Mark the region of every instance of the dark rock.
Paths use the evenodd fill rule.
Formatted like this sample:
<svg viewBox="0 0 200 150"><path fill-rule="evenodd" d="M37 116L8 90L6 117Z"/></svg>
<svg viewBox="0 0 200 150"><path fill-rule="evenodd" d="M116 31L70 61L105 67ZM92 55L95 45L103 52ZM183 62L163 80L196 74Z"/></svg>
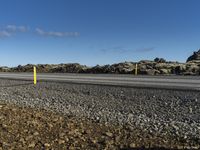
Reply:
<svg viewBox="0 0 200 150"><path fill-rule="evenodd" d="M16 72L33 72L33 66L35 65L30 64L26 64L28 65L22 66L20 65L16 67L12 68L11 67L11 71Z"/></svg>
<svg viewBox="0 0 200 150"><path fill-rule="evenodd" d="M193 53L193 56L192 54L189 58L188 56L187 62L196 60L200 60L200 48L198 51Z"/></svg>
<svg viewBox="0 0 200 150"><path fill-rule="evenodd" d="M166 63L166 60L163 58L158 58L158 57L154 59L155 62L160 63Z"/></svg>
<svg viewBox="0 0 200 150"><path fill-rule="evenodd" d="M175 74L179 75L184 73L186 70L186 65L179 65L175 67Z"/></svg>

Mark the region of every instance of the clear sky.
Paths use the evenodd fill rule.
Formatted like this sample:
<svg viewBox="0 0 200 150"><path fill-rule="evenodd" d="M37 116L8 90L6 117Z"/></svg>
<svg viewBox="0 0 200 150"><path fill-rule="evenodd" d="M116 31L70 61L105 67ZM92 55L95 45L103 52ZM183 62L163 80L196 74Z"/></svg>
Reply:
<svg viewBox="0 0 200 150"><path fill-rule="evenodd" d="M108 64L126 61L136 61L144 59L153 59L156 57L162 57L168 60L184 62L191 53L200 47L200 0L0 0L0 66L13 66L30 63L36 64L41 63L70 63L75 62L92 66L98 64Z"/></svg>

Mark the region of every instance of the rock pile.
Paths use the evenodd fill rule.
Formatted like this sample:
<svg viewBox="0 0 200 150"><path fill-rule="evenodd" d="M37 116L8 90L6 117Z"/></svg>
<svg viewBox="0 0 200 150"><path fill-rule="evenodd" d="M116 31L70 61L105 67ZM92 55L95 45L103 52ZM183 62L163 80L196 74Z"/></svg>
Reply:
<svg viewBox="0 0 200 150"><path fill-rule="evenodd" d="M154 61L146 60L142 60L138 62L123 62L110 65L102 65L104 66L97 65L93 67L89 67L85 65L81 65L77 63L59 64L40 64L36 65L37 71L37 72L50 73L106 73L127 74L132 74L134 73L136 68L136 64L138 64L138 74L147 75L196 75L200 75L200 50L196 52L188 58L186 63L182 63L176 62L166 61L165 59L161 58L155 58ZM0 72L32 72L34 64L28 64L24 66L20 65L16 67L11 68L5 67L0 67Z"/></svg>

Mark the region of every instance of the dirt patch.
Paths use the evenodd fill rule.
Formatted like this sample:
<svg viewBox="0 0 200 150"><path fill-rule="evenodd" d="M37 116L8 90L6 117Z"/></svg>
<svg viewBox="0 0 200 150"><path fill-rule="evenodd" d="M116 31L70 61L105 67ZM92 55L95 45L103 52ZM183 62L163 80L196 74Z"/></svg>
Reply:
<svg viewBox="0 0 200 150"><path fill-rule="evenodd" d="M39 110L31 108L24 107L20 107L13 105L0 103L0 149L134 149L139 148L144 149L148 147L159 147L159 144L163 146L163 139L146 137L140 137L139 131L130 129L123 126L118 126L110 124L104 124L84 119L77 119L71 116L65 117L59 114L54 113L43 110ZM172 144L167 146L169 147L183 148L184 143L179 143L177 146L177 143L170 143Z"/></svg>

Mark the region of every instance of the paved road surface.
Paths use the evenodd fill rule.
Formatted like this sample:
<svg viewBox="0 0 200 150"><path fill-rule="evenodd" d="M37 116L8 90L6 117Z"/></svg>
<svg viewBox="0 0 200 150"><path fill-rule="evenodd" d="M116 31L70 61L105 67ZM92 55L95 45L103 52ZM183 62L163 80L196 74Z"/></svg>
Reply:
<svg viewBox="0 0 200 150"><path fill-rule="evenodd" d="M196 90L200 90L200 77L196 76L145 76L137 75L139 76L129 75L105 74L83 74L55 73L56 74L50 73L38 73L37 75L38 81L45 81L66 82L74 83L87 84L108 85L117 86L138 87L152 88L156 88L177 89ZM33 74L31 73L0 73L0 78L9 79L32 80L33 78Z"/></svg>

